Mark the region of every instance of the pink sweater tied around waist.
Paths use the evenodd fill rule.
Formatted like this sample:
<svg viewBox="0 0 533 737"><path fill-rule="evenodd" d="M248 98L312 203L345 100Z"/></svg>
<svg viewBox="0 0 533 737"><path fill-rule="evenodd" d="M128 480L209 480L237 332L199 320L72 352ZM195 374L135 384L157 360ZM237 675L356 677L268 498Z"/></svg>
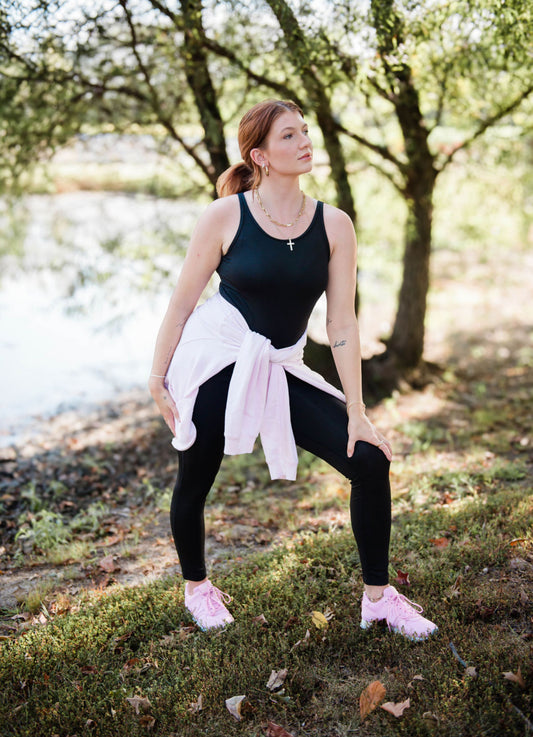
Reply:
<svg viewBox="0 0 533 737"><path fill-rule="evenodd" d="M166 383L177 407L180 419L175 423L175 436L171 443L177 450L187 450L196 440L196 429L192 421L194 406L199 387L229 364L236 363L229 387L225 419L225 453L231 455L251 452L259 434L272 479L296 479L298 457L291 422L286 371L345 402L344 395L303 363L303 351L307 337L306 333L292 346L279 349L274 348L266 337L250 329L241 313L217 293L195 309L187 321L167 372Z"/></svg>

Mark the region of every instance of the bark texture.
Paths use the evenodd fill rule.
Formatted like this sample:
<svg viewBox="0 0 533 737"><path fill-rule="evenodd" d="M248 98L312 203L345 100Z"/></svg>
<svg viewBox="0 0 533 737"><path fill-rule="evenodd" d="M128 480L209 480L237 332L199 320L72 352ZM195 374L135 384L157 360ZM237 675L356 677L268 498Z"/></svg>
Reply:
<svg viewBox="0 0 533 737"><path fill-rule="evenodd" d="M210 74L204 38L205 34L202 19L202 0L180 0L183 17L184 31L184 47L181 52L184 63L186 77L193 94L204 132L206 149L209 153L210 163L208 170L210 180L214 188L218 176L230 166L226 148L223 122L218 105L217 95Z"/></svg>

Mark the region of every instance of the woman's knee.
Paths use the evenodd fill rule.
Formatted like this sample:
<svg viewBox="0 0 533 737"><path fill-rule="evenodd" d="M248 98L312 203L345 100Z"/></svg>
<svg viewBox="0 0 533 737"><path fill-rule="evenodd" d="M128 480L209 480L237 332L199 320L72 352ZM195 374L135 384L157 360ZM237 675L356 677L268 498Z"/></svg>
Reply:
<svg viewBox="0 0 533 737"><path fill-rule="evenodd" d="M382 478L388 476L390 463L386 456L380 448L372 444L365 441L357 441L355 447L354 452L351 458L350 468L351 474L350 479L354 480L358 478L365 477Z"/></svg>

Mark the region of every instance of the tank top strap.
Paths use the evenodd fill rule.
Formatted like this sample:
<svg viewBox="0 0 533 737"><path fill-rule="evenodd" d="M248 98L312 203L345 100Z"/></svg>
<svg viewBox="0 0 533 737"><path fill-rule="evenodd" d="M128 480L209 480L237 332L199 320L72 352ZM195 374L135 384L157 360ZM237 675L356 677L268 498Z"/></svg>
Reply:
<svg viewBox="0 0 533 737"><path fill-rule="evenodd" d="M319 200L317 200L317 204L316 219L318 224L322 226L325 230L324 217L323 206L323 202Z"/></svg>
<svg viewBox="0 0 533 737"><path fill-rule="evenodd" d="M238 195L240 205L240 209L241 221L247 216L249 209L246 202L244 192L239 192Z"/></svg>

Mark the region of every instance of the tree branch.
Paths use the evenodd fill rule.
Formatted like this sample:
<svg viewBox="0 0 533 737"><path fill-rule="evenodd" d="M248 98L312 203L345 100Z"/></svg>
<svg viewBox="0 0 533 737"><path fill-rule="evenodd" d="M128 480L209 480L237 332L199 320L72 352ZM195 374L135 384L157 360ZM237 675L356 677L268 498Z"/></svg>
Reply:
<svg viewBox="0 0 533 737"><path fill-rule="evenodd" d="M176 140L193 159L210 181L211 178L209 168L194 150L194 148L185 143L184 139L180 136L172 123L170 118L164 113L158 94L152 83L149 72L141 58L137 46L137 34L129 11L127 7L128 0L119 0L120 4L123 8L130 31L132 44L132 50L143 76L150 93L151 103L152 108L158 120L165 128L174 140Z"/></svg>
<svg viewBox="0 0 533 737"><path fill-rule="evenodd" d="M369 165L371 166L383 175L387 179L388 179L402 197L405 198L406 194L405 184L397 181L394 175L379 164L369 161Z"/></svg>
<svg viewBox="0 0 533 737"><path fill-rule="evenodd" d="M215 54L223 58L226 58L246 74L247 78L254 81L259 84L267 87L280 94L281 97L291 99L301 107L304 105L295 91L286 85L275 81L263 75L257 74L251 71L246 64L242 61L230 50L222 46L212 39L204 35L203 40L206 48Z"/></svg>
<svg viewBox="0 0 533 737"><path fill-rule="evenodd" d="M382 98L393 104L395 103L396 97L393 93L389 92L382 87L373 77L368 77L367 80L378 93Z"/></svg>
<svg viewBox="0 0 533 737"><path fill-rule="evenodd" d="M469 146L489 128L496 124L500 120L518 107L533 91L533 84L527 88L514 100L505 107L497 111L491 116L485 119L474 133L455 148L444 160L441 165L436 167L439 173L443 171L446 166L452 161L457 152Z"/></svg>
<svg viewBox="0 0 533 737"><path fill-rule="evenodd" d="M384 159L389 161L394 164L403 175L406 170L406 165L394 156L387 147L372 143L363 137L345 128L342 124L335 122L335 126L338 131L346 135L365 147L376 153Z"/></svg>
<svg viewBox="0 0 533 737"><path fill-rule="evenodd" d="M172 22L175 27L179 30L183 30L183 24L181 21L182 19L180 15L175 13L171 10L163 3L158 0L149 0L152 7L158 10L163 14L167 16Z"/></svg>

